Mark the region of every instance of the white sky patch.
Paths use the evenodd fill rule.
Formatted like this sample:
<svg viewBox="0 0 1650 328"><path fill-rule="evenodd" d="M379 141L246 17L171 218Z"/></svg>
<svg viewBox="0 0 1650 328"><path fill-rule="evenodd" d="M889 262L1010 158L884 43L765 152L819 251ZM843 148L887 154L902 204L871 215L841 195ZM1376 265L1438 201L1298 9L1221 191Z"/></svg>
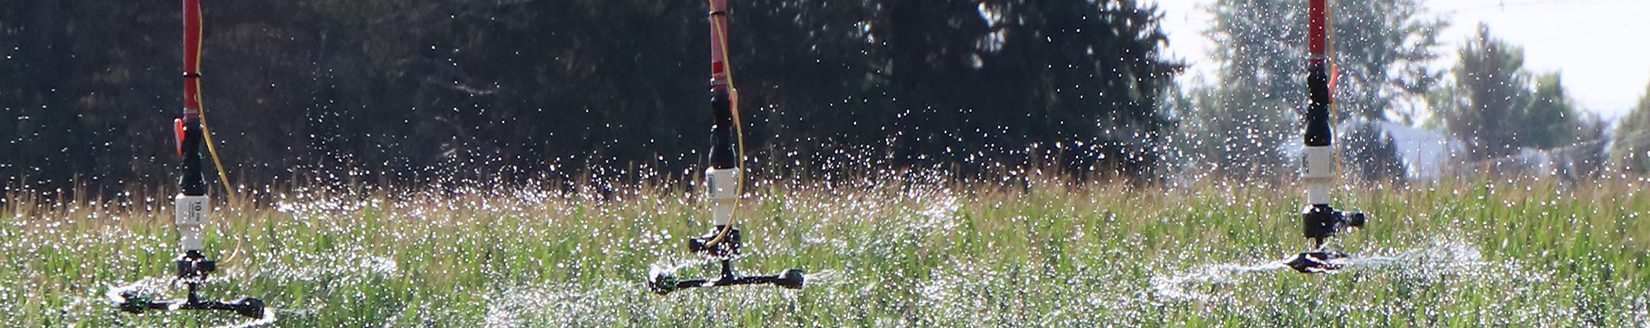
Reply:
<svg viewBox="0 0 1650 328"><path fill-rule="evenodd" d="M1581 109L1599 113L1607 121L1622 117L1643 96L1650 81L1650 42L1641 41L1650 36L1650 20L1643 17L1650 13L1650 1L1640 0L1428 0L1423 2L1429 12L1443 16L1451 25L1440 33L1440 54L1444 57L1437 65L1444 69L1453 65L1458 46L1472 36L1480 22L1489 25L1493 35L1525 49L1525 68L1535 73L1560 72L1567 91ZM1205 33L1212 25L1213 18L1207 9L1215 0L1145 0L1146 4L1156 2L1164 12L1163 27L1170 39L1169 56L1186 60L1190 70L1181 79L1182 83L1215 82L1217 66L1208 52L1215 48Z"/></svg>

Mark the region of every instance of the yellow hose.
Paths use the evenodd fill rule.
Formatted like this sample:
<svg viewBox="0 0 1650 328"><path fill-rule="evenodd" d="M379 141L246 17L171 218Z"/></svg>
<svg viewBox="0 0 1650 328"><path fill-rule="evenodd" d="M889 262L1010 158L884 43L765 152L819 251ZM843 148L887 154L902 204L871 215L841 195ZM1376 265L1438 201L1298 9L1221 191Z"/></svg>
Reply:
<svg viewBox="0 0 1650 328"><path fill-rule="evenodd" d="M204 139L207 148L221 182L225 189L225 194L228 200L233 204L233 194L234 190L230 184L225 171L215 147L215 143L212 138L212 134L205 117L204 112L204 102L200 92L199 81L199 77L188 81L185 83L194 83L196 91L194 95L196 104L202 108L197 108L200 112L199 117L200 125ZM193 67L198 69L200 66L202 47L196 46ZM197 30L191 31L197 35L194 39L198 42L204 42L202 37L204 24L197 24ZM203 17L197 16L195 21L203 23ZM196 11L197 15L204 15L201 11Z"/></svg>
<svg viewBox="0 0 1650 328"><path fill-rule="evenodd" d="M712 41L720 44L722 49L721 53L725 77L727 81L730 105L737 143L737 154L736 167L739 173L736 177L735 195L742 195L745 170L744 164L745 150L739 109L739 99L737 90L734 86L734 80L728 53L730 52L725 31L712 19L710 24L716 39ZM718 233L716 237L706 243L706 247L713 247L723 241L732 228L740 202L736 199L728 223ZM707 1L713 13L716 9L713 2Z"/></svg>

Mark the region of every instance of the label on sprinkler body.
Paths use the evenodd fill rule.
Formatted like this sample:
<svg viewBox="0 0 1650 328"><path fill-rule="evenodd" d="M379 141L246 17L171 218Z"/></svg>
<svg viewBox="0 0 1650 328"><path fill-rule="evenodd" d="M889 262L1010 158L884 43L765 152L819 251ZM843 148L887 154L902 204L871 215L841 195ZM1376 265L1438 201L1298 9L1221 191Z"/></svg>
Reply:
<svg viewBox="0 0 1650 328"><path fill-rule="evenodd" d="M197 196L183 195L178 195L175 200L176 212L175 221L180 234L180 241L184 251L203 249L203 227L206 222L209 208L209 197L204 195Z"/></svg>
<svg viewBox="0 0 1650 328"><path fill-rule="evenodd" d="M712 168L706 171L706 183L709 190L708 195L712 203L712 211L713 221L716 225L721 226L730 224L735 203L739 196L739 169L716 169Z"/></svg>
<svg viewBox="0 0 1650 328"><path fill-rule="evenodd" d="M1335 156L1333 147L1317 146L1318 147L1309 146L1304 148L1302 159L1302 167L1303 169L1301 177L1304 179L1328 179L1334 177Z"/></svg>
<svg viewBox="0 0 1650 328"><path fill-rule="evenodd" d="M736 200L739 196L738 184L739 172L737 169L711 169L706 171L706 178L710 199L718 201L727 201Z"/></svg>
<svg viewBox="0 0 1650 328"><path fill-rule="evenodd" d="M178 226L200 226L205 224L208 211L208 196L200 195L202 196L178 195L175 200L176 211L175 222Z"/></svg>

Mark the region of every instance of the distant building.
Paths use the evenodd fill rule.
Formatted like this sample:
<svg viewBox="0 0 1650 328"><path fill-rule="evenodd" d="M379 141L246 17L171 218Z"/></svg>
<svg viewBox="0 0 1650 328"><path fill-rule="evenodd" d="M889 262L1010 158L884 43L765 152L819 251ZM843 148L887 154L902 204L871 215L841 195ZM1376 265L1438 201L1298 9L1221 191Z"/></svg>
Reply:
<svg viewBox="0 0 1650 328"><path fill-rule="evenodd" d="M1425 130L1391 122L1383 122L1379 125L1391 135L1398 150L1398 155L1406 164L1408 178L1413 181L1434 181L1443 176L1450 161L1451 154L1461 153L1464 149L1460 144L1451 142L1449 137L1443 133Z"/></svg>

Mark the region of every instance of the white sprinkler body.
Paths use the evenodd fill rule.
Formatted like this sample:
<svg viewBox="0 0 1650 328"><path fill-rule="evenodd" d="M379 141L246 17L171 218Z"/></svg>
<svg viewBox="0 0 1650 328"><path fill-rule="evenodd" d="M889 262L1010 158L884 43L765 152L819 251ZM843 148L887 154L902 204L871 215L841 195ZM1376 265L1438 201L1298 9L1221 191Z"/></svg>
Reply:
<svg viewBox="0 0 1650 328"><path fill-rule="evenodd" d="M1318 205L1328 204L1330 196L1330 185L1333 181L1335 170L1335 160L1333 146L1308 146L1303 149L1303 170L1301 177L1307 188L1307 200L1309 204Z"/></svg>
<svg viewBox="0 0 1650 328"><path fill-rule="evenodd" d="M203 250L203 228L207 221L209 209L209 197L205 195L192 196L179 194L175 199L176 212L175 222L180 234L180 241L184 252Z"/></svg>
<svg viewBox="0 0 1650 328"><path fill-rule="evenodd" d="M718 226L728 225L731 220L732 212L739 197L739 186L740 172L737 168L723 169L712 168L707 170L705 175L709 198L712 203L713 216L714 224Z"/></svg>

